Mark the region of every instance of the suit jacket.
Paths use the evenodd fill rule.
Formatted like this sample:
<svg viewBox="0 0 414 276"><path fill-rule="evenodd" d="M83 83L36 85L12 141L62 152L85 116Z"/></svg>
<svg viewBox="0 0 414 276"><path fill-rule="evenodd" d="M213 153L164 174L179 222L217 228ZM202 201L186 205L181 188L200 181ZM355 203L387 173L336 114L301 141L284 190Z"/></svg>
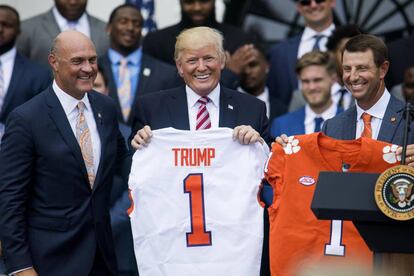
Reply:
<svg viewBox="0 0 414 276"><path fill-rule="evenodd" d="M57 96L51 86L44 91L12 112L8 120L0 154L0 227L6 264L10 272L33 266L40 275L88 275L94 261L95 251L99 248L109 269L116 275L117 267L109 215L109 197L116 166L120 165L126 153L125 143L118 129L115 106L110 98L93 91L88 93L101 142L101 157L93 189L90 188L86 169L79 145Z"/></svg>
<svg viewBox="0 0 414 276"><path fill-rule="evenodd" d="M399 145L402 145L405 121L403 115L404 104L393 96L391 98L388 104L380 129L377 140L383 141ZM322 131L327 135L337 139L351 140L355 139L357 115L356 106L353 106L344 112L326 121L323 125ZM409 144L414 143L414 135L412 131L408 140ZM414 125L412 124L410 129L413 129Z"/></svg>
<svg viewBox="0 0 414 276"><path fill-rule="evenodd" d="M132 106L135 106L138 96L147 94L149 93L172 88L183 84L183 80L179 76L176 68L168 64L162 62L150 56L143 54L142 56L138 82L134 100ZM123 117L119 99L118 97L116 83L116 76L113 75L111 64L108 54L107 54L98 60L102 67L108 83L109 96L115 100L117 107L118 121L131 126L134 110L132 107L128 121L126 123Z"/></svg>
<svg viewBox="0 0 414 276"><path fill-rule="evenodd" d="M50 84L52 79L49 70L31 61L19 53L16 53L13 70L10 82L3 105L0 111L0 123L5 123L9 114L13 109L27 101L40 92L47 88Z"/></svg>
<svg viewBox="0 0 414 276"><path fill-rule="evenodd" d="M288 136L305 134L305 115L306 117L305 110L305 106L295 111L288 113L280 117L274 119L271 124L271 137L277 137L282 134L286 134ZM337 108L336 114L342 113L343 109L341 108Z"/></svg>
<svg viewBox="0 0 414 276"><path fill-rule="evenodd" d="M17 40L16 44L19 51L30 59L40 63L48 65L48 56L52 42L59 33L61 32L53 14L52 9L44 13L23 21L21 25L21 32ZM109 40L106 31L106 24L102 21L88 14L87 16L89 22L91 39L95 45L98 56L103 56L108 48L109 46Z"/></svg>
<svg viewBox="0 0 414 276"><path fill-rule="evenodd" d="M271 50L269 56L269 65L270 65L268 77L268 82L269 92L279 99L287 106L289 106L293 91L298 88L298 81L295 69L301 36L299 35L283 41L275 45Z"/></svg>
<svg viewBox="0 0 414 276"><path fill-rule="evenodd" d="M181 86L176 88L147 95L140 98L136 106L136 110L133 125L133 134L146 125L149 125L153 130L168 127L173 127L177 129L188 130L190 129L188 117L189 117L185 87ZM233 128L239 125L251 125L267 142L269 141L268 120L266 113L266 107L264 102L250 95L244 94L227 88L221 87L220 94L219 121L219 126Z"/></svg>

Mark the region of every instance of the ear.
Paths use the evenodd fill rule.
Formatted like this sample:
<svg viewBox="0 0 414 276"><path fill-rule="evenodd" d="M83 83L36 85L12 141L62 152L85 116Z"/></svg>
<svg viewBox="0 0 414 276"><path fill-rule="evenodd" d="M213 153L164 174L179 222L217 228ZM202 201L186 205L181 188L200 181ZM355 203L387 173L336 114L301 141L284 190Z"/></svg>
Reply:
<svg viewBox="0 0 414 276"><path fill-rule="evenodd" d="M58 61L55 55L53 54L49 54L48 57L48 62L51 67L53 71L58 71Z"/></svg>
<svg viewBox="0 0 414 276"><path fill-rule="evenodd" d="M384 79L388 71L389 67L389 63L390 62L386 61L379 67L380 73L380 79Z"/></svg>
<svg viewBox="0 0 414 276"><path fill-rule="evenodd" d="M182 64L180 60L176 60L176 67L178 72L181 77L183 77L183 73Z"/></svg>

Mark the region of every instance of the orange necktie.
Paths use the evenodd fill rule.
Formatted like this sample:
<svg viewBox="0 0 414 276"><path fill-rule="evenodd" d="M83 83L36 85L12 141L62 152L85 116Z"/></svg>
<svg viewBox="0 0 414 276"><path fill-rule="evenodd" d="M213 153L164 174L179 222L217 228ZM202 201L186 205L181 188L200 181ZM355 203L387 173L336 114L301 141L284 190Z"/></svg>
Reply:
<svg viewBox="0 0 414 276"><path fill-rule="evenodd" d="M362 119L364 124L364 128L362 133L361 136L362 137L372 138L372 133L371 122L372 116L369 114L364 112L362 115Z"/></svg>

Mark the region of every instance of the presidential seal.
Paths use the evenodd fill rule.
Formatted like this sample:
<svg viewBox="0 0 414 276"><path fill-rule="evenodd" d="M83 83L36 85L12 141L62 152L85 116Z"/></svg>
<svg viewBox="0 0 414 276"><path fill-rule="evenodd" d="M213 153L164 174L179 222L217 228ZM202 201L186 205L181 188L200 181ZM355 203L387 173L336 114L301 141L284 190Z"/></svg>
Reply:
<svg viewBox="0 0 414 276"><path fill-rule="evenodd" d="M374 195L377 206L384 214L392 219L402 221L413 219L414 217L414 168L406 165L399 165L388 169L381 174L376 183Z"/></svg>

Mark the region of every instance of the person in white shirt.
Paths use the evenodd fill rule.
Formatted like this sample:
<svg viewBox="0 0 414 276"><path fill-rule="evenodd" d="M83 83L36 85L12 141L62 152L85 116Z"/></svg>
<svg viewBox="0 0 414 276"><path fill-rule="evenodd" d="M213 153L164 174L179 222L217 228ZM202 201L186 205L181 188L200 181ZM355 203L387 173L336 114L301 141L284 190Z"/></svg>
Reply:
<svg viewBox="0 0 414 276"><path fill-rule="evenodd" d="M106 31L106 23L88 14L86 10L87 4L87 0L54 0L55 5L50 10L46 12L23 21L22 24L22 30L16 44L19 51L32 60L42 64L48 65L48 56L50 46L53 40L61 31L70 30L75 30L81 32L91 39L96 47L98 56L104 55L109 46L109 40Z"/></svg>
<svg viewBox="0 0 414 276"><path fill-rule="evenodd" d="M299 83L295 71L296 60L306 53L313 50L326 51L326 43L328 38L335 28L333 21L333 9L336 3L336 0L297 0L297 10L303 17L305 24L305 30L300 34L276 44L272 49L269 55L269 60L270 66L268 82L269 89L276 92L275 96L281 100L287 106L289 106L292 96L293 91L297 89Z"/></svg>

